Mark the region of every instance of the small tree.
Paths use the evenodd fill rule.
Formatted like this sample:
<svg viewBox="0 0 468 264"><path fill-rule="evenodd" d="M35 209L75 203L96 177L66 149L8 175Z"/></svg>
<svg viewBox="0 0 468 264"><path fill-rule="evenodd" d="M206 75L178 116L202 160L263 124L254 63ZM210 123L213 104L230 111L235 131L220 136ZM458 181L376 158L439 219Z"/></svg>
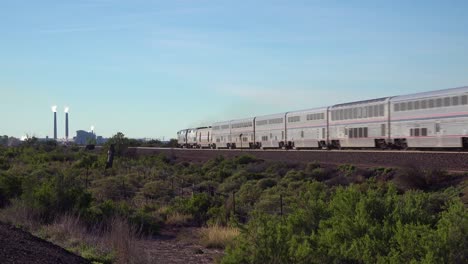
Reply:
<svg viewBox="0 0 468 264"><path fill-rule="evenodd" d="M119 132L116 134L106 142L107 148L109 148L111 144L114 144L115 149L115 153L117 156L121 156L125 153L128 148L130 144L130 140L126 137L125 136L122 132Z"/></svg>

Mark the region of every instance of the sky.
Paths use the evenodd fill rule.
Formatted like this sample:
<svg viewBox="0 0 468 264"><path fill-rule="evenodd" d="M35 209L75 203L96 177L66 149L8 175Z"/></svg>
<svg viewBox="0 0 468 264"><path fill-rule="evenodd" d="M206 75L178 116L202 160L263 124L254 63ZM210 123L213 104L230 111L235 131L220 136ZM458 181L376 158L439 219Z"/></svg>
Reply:
<svg viewBox="0 0 468 264"><path fill-rule="evenodd" d="M429 0L397 1L294 1L258 0L254 1L190 0L151 1L147 0L29 0L2 0L0 4L0 111L0 135L53 137L53 120L52 105L58 105L58 137L64 137L64 107L70 107L70 134L75 135L75 130L89 130L93 124L97 134L108 138L120 131L131 138L172 138L179 129L210 124L219 121L325 106L352 101L456 87L468 85L468 1L433 1Z"/></svg>

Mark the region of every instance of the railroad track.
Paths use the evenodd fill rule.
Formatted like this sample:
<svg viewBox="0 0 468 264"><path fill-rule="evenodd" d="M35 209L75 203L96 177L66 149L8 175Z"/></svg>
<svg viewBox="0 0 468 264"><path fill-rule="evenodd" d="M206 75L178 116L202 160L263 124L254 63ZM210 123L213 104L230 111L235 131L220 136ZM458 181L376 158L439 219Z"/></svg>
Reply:
<svg viewBox="0 0 468 264"><path fill-rule="evenodd" d="M239 149L230 150L222 149L213 150L209 149L188 149L166 148L139 147L135 149L138 154L156 154L163 153L167 155L172 155L182 160L191 161L205 161L213 158L217 156L223 156L229 158L238 156L247 153L264 160L291 162L316 162L328 164L352 164L357 166L370 167L415 167L433 169L440 169L449 171L468 172L468 152L450 151L419 151L415 150L403 151L356 150L301 150L297 151L293 150L261 150Z"/></svg>

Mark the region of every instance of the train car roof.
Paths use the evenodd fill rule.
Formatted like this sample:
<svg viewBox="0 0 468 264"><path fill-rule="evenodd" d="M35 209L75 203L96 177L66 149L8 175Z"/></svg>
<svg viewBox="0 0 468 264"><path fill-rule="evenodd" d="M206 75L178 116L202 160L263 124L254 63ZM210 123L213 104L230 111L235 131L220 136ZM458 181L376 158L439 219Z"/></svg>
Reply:
<svg viewBox="0 0 468 264"><path fill-rule="evenodd" d="M383 97L381 98L373 99L358 101L350 102L348 103L336 104L330 107L333 108L342 107L356 105L369 104L371 103L384 102L390 98L392 97Z"/></svg>
<svg viewBox="0 0 468 264"><path fill-rule="evenodd" d="M270 114L268 115L256 116L256 122L259 119L264 120L262 119L267 119L280 117L284 117L286 113L287 112L281 112L283 113Z"/></svg>
<svg viewBox="0 0 468 264"><path fill-rule="evenodd" d="M303 113L318 112L327 110L328 107L315 107L317 108L312 108L300 110L291 111L287 112L288 116L290 114L299 114Z"/></svg>
<svg viewBox="0 0 468 264"><path fill-rule="evenodd" d="M397 101L402 101L406 100L419 99L433 97L440 96L457 94L462 93L468 93L468 86L464 86L464 87L451 88L433 91L417 93L406 95L402 95L393 97L391 100L392 102Z"/></svg>
<svg viewBox="0 0 468 264"><path fill-rule="evenodd" d="M248 118L244 118L240 119L230 120L230 123L245 122L253 122L254 117L250 117Z"/></svg>

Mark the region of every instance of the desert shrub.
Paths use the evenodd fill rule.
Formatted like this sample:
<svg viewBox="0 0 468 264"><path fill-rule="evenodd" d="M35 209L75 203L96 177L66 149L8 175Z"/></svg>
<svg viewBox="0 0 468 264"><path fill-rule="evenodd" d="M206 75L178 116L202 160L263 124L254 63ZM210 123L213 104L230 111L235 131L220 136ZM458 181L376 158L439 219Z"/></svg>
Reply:
<svg viewBox="0 0 468 264"><path fill-rule="evenodd" d="M307 175L308 178L313 180L322 181L330 179L333 173L330 169L319 168L315 168L313 169L309 169L306 175Z"/></svg>
<svg viewBox="0 0 468 264"><path fill-rule="evenodd" d="M348 164L342 164L338 166L338 171L342 172L345 176L350 176L356 171L356 167L354 165Z"/></svg>
<svg viewBox="0 0 468 264"><path fill-rule="evenodd" d="M314 161L315 162L311 162L307 163L307 164L304 171L306 172L304 173L310 173L315 170L319 168L321 168L321 166L318 162Z"/></svg>
<svg viewBox="0 0 468 264"><path fill-rule="evenodd" d="M272 216L262 215L251 219L233 246L228 248L224 263L414 263L418 262L431 263L461 263L467 256L468 212L452 189L437 193L426 193L419 191L413 191L400 195L393 185L380 185L370 181L365 186L353 185L335 188L337 190L329 194L327 185L317 182L306 183L306 191L294 199L293 208L284 221ZM262 196L256 206L260 206L265 201L274 201L273 195L266 199Z"/></svg>
<svg viewBox="0 0 468 264"><path fill-rule="evenodd" d="M173 196L174 192L172 189L171 183L170 182L158 180L159 181L152 181L145 184L141 190L141 191L146 198L155 199L160 199L165 198L163 199L168 200Z"/></svg>
<svg viewBox="0 0 468 264"><path fill-rule="evenodd" d="M117 176L112 176L100 179L93 181L91 189L94 197L99 200L104 201L102 200L112 199L117 200L129 198L133 197L137 189L136 189L134 185L130 184L129 180L125 177L121 175Z"/></svg>
<svg viewBox="0 0 468 264"><path fill-rule="evenodd" d="M173 204L171 210L173 212L178 212L184 214L188 214L192 215L193 219L197 224L201 224L207 221L210 217L209 212L210 208L214 207L221 206L223 202L220 198L215 196L211 196L205 193L198 193L189 198L184 198L178 197L174 199Z"/></svg>
<svg viewBox="0 0 468 264"><path fill-rule="evenodd" d="M269 178L265 178L263 179L262 179L257 182L257 186L262 190L273 187L274 186L278 183L277 182L275 179Z"/></svg>
<svg viewBox="0 0 468 264"><path fill-rule="evenodd" d="M158 214L147 212L141 209L138 209L131 214L128 219L129 223L134 226L138 228L138 230L144 234L156 234L159 230L163 224L163 220Z"/></svg>
<svg viewBox="0 0 468 264"><path fill-rule="evenodd" d="M10 161L9 163L8 159L5 158L0 156L0 170L8 170L10 167Z"/></svg>
<svg viewBox="0 0 468 264"><path fill-rule="evenodd" d="M291 170L290 171L289 170L283 178L282 181L283 182L300 181L305 179L305 176L303 171Z"/></svg>
<svg viewBox="0 0 468 264"><path fill-rule="evenodd" d="M394 182L400 189L405 190L415 189L424 190L437 190L447 186L447 183L450 183L449 178L450 177L445 171L437 169L424 169L417 167L407 167L397 171L394 177Z"/></svg>
<svg viewBox="0 0 468 264"><path fill-rule="evenodd" d="M236 164L243 165L244 165L257 162L258 160L257 158L249 154L243 154L245 155L241 155L233 159Z"/></svg>
<svg viewBox="0 0 468 264"><path fill-rule="evenodd" d="M249 175L246 171L242 170L240 170L224 180L224 182L219 185L218 190L223 193L230 193L230 192L239 190L242 185L246 182L249 176Z"/></svg>
<svg viewBox="0 0 468 264"><path fill-rule="evenodd" d="M281 224L281 219L277 217L265 215L258 215L246 225L246 231L241 234L233 247L227 247L227 255L222 259L222 264L237 263L292 263L288 253L289 249L288 242L288 232L285 226ZM256 245L252 244L251 241L255 241Z"/></svg>
<svg viewBox="0 0 468 264"><path fill-rule="evenodd" d="M8 200L19 196L22 194L22 182L21 178L12 174L8 173L0 173L0 197L3 201L3 203L0 199L0 207L8 202Z"/></svg>

